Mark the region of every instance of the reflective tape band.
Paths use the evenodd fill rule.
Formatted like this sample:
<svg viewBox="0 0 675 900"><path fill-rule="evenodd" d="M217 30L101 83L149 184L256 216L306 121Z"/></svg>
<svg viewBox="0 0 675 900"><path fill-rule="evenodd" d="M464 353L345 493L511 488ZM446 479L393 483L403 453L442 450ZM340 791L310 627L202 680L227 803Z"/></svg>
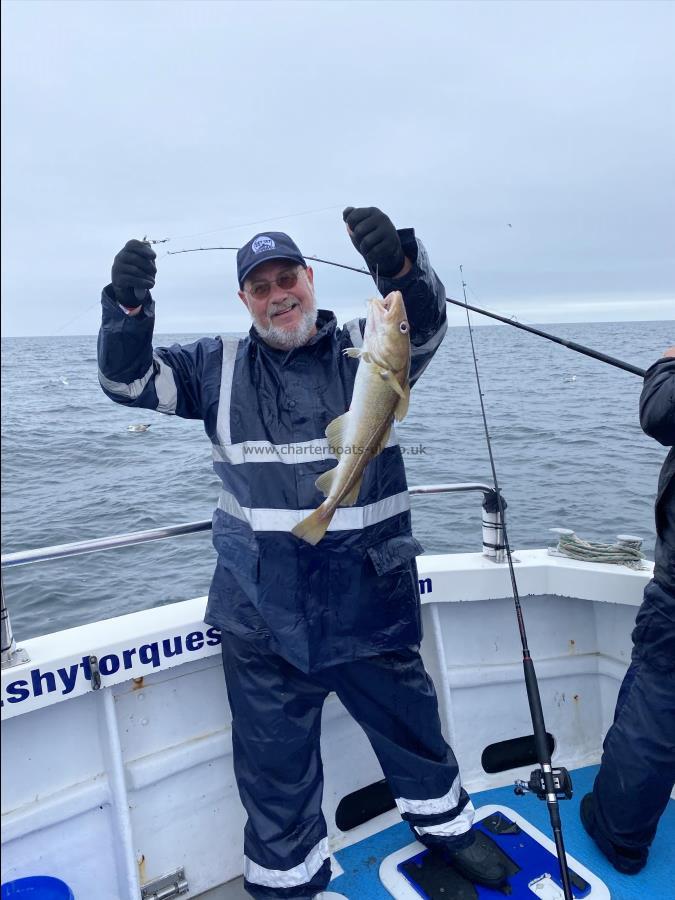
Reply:
<svg viewBox="0 0 675 900"><path fill-rule="evenodd" d="M213 444L213 459L217 462L224 462L234 465L240 465L248 462L257 463L273 462L291 465L304 462L312 462L336 458L329 451L327 439L322 439L277 445L264 441L247 441L226 446Z"/></svg>
<svg viewBox="0 0 675 900"><path fill-rule="evenodd" d="M142 378L137 379L130 383L115 382L107 378L100 369L98 375L101 386L111 393L133 400L138 398L150 380L154 373L154 361L153 363Z"/></svg>
<svg viewBox="0 0 675 900"><path fill-rule="evenodd" d="M455 837L464 834L469 831L473 824L475 810L470 800L459 814L447 822L428 826L413 826L415 831L420 835L431 835L439 837Z"/></svg>
<svg viewBox="0 0 675 900"><path fill-rule="evenodd" d="M230 425L230 416L232 385L236 357L240 341L231 339L222 339L222 355L221 378L216 430L221 445L229 445L231 440Z"/></svg>
<svg viewBox="0 0 675 900"><path fill-rule="evenodd" d="M424 800L399 798L395 800L397 806L400 812L423 816L436 815L448 811L454 810L459 802L461 790L461 780L459 775L457 775L449 791L444 796Z"/></svg>
<svg viewBox="0 0 675 900"><path fill-rule="evenodd" d="M290 465L320 461L324 459L336 459L335 455L330 451L327 438L318 438L313 440L280 444L274 444L264 441L247 441L236 444L224 445L213 444L213 459L217 462L224 462L234 465L240 465L246 463L280 463ZM399 442L393 425L386 446L387 447L397 446Z"/></svg>
<svg viewBox="0 0 675 900"><path fill-rule="evenodd" d="M157 411L166 414L175 414L177 406L177 390L174 373L171 367L159 357L155 355L154 359L159 368L154 380L158 401Z"/></svg>
<svg viewBox="0 0 675 900"><path fill-rule="evenodd" d="M231 492L221 491L217 506L220 510L248 523L253 531L270 531L289 532L314 510L307 510L252 508L242 507ZM410 509L410 498L407 490L374 503L359 507L338 507L328 527L328 531L361 530ZM432 802L434 801L401 801L405 803Z"/></svg>
<svg viewBox="0 0 675 900"><path fill-rule="evenodd" d="M158 402L156 410L166 414L174 414L177 406L177 390L173 371L170 366L159 357L154 354L152 364L143 377L135 380L130 383L115 382L109 379L99 370L99 382L110 393L135 401L141 394L153 376Z"/></svg>
<svg viewBox="0 0 675 900"><path fill-rule="evenodd" d="M298 887L309 883L319 870L329 855L327 838L323 838L310 852L303 862L287 870L270 869L260 865L245 856L244 871L244 876L247 882L273 888L285 888Z"/></svg>

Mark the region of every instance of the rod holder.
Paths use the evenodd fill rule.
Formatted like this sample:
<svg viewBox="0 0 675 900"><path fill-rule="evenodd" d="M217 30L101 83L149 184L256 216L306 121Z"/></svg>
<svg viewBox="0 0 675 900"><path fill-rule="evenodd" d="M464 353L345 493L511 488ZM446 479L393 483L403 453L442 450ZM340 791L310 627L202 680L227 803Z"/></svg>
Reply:
<svg viewBox="0 0 675 900"><path fill-rule="evenodd" d="M482 507L483 511L482 520L482 533L483 555L496 563L505 563L504 521L502 513L507 507L505 499L501 496L501 511L496 492L492 489L485 492Z"/></svg>
<svg viewBox="0 0 675 900"><path fill-rule="evenodd" d="M5 601L4 590L4 583L0 574L0 592L1 596L0 629L1 665L2 670L6 669L24 662L29 662L29 657L26 651L21 648L17 648L13 635L9 614Z"/></svg>

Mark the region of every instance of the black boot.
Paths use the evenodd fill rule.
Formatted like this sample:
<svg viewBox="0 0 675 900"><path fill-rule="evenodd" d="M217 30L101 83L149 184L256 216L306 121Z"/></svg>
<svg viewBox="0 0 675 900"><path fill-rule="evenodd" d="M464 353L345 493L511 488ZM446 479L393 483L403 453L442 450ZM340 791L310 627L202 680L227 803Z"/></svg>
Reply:
<svg viewBox="0 0 675 900"><path fill-rule="evenodd" d="M482 885L497 890L507 886L507 871L501 859L501 852L495 843L482 831L476 829L474 841L463 849L453 850L444 846L444 855L450 865L465 878L473 883Z"/></svg>
<svg viewBox="0 0 675 900"><path fill-rule="evenodd" d="M580 818L586 831L612 865L621 873L630 875L636 874L643 869L647 861L648 853L648 847L632 848L621 846L612 842L598 826L596 822L593 792L584 795L580 805Z"/></svg>

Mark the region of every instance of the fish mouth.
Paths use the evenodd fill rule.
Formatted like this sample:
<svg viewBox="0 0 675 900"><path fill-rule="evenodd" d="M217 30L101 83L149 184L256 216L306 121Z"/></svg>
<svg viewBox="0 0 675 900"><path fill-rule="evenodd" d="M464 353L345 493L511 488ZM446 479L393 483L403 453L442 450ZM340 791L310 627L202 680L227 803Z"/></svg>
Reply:
<svg viewBox="0 0 675 900"><path fill-rule="evenodd" d="M405 306L404 306L401 293L397 291L393 291L383 298L374 298L373 302L385 316L385 320L399 315L405 315Z"/></svg>
<svg viewBox="0 0 675 900"><path fill-rule="evenodd" d="M374 316L390 314L391 306L391 301L388 296L387 298L374 298L370 301Z"/></svg>
<svg viewBox="0 0 675 900"><path fill-rule="evenodd" d="M293 301L293 302L281 308L276 308L270 315L270 319L272 319L282 315L299 306L300 305L298 301Z"/></svg>

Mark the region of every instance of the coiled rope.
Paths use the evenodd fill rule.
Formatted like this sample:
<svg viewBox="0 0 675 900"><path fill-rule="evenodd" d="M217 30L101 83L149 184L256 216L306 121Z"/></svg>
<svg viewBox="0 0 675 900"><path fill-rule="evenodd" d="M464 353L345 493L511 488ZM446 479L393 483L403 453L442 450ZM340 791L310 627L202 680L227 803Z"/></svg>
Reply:
<svg viewBox="0 0 675 900"><path fill-rule="evenodd" d="M549 548L549 554L565 556L571 558L588 562L600 562L626 566L636 570L647 569L646 565L642 562L645 558L645 554L641 552L642 538L631 535L618 535L616 543L612 544L588 541L578 537L572 530L560 528L553 528L549 530L558 535L558 542L556 548Z"/></svg>

